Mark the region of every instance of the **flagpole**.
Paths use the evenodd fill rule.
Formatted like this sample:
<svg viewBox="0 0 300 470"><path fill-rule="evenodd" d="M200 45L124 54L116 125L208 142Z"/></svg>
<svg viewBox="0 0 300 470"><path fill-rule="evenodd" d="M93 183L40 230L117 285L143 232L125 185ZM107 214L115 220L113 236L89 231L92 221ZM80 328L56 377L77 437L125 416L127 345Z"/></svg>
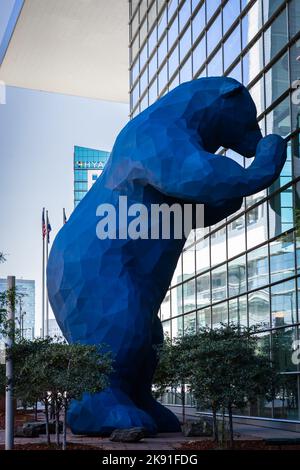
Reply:
<svg viewBox="0 0 300 470"><path fill-rule="evenodd" d="M42 338L46 337L45 336L45 237L43 231L44 231L44 227L42 227L42 242L43 240L42 247L43 251L42 258ZM45 208L43 208L43 222L45 219Z"/></svg>
<svg viewBox="0 0 300 470"><path fill-rule="evenodd" d="M49 333L49 305L48 292L46 287L46 315L45 332L45 336L48 337ZM47 268L48 258L48 250L49 238L48 227L49 223L48 216L48 210L46 210L46 224L47 230L46 249L46 266Z"/></svg>

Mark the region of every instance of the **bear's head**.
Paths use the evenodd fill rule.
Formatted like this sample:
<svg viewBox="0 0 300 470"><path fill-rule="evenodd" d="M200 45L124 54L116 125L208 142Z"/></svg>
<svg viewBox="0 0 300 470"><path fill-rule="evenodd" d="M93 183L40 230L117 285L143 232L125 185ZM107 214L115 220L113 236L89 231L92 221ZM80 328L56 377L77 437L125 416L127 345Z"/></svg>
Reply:
<svg viewBox="0 0 300 470"><path fill-rule="evenodd" d="M247 158L253 157L258 143L262 136L257 120L257 112L256 107L248 90L241 84L237 81L231 78L224 79L224 76L220 92L220 102L218 130L218 143L225 148L229 148Z"/></svg>

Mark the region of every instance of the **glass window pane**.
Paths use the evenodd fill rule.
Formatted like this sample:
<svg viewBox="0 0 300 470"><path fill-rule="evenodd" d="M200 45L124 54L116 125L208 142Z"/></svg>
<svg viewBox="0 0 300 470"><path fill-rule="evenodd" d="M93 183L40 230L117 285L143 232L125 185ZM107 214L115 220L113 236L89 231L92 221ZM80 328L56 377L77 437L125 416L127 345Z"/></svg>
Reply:
<svg viewBox="0 0 300 470"><path fill-rule="evenodd" d="M182 303L182 284L181 284L171 289L171 297L172 313L172 317L174 317L182 313L183 312Z"/></svg>
<svg viewBox="0 0 300 470"><path fill-rule="evenodd" d="M294 275L295 271L295 259L293 238L293 234L288 234L275 241L270 243L270 260L271 278L271 282L279 281L286 278Z"/></svg>
<svg viewBox="0 0 300 470"><path fill-rule="evenodd" d="M158 33L158 41L159 39L166 29L167 25L167 10L165 7L165 9L161 15L158 21L157 31Z"/></svg>
<svg viewBox="0 0 300 470"><path fill-rule="evenodd" d="M169 290L168 292L166 295L166 296L161 305L161 319L164 320L170 318L171 314L171 293Z"/></svg>
<svg viewBox="0 0 300 470"><path fill-rule="evenodd" d="M205 35L196 47L193 52L193 74L197 74L196 73L200 68L203 64L206 58L206 38Z"/></svg>
<svg viewBox="0 0 300 470"><path fill-rule="evenodd" d="M160 94L166 85L168 81L168 77L167 62L163 67L159 73L158 78L158 82L159 94Z"/></svg>
<svg viewBox="0 0 300 470"><path fill-rule="evenodd" d="M286 91L289 86L288 69L288 54L286 53L279 59L265 75L266 87L266 107L268 107Z"/></svg>
<svg viewBox="0 0 300 470"><path fill-rule="evenodd" d="M210 19L220 4L221 2L221 0L210 0L206 1L206 9L207 21Z"/></svg>
<svg viewBox="0 0 300 470"><path fill-rule="evenodd" d="M157 43L157 27L154 27L154 28L152 32L149 37L148 42L148 46L149 56L150 56L153 50Z"/></svg>
<svg viewBox="0 0 300 470"><path fill-rule="evenodd" d="M191 28L190 25L180 40L180 60L182 60L189 51L191 47Z"/></svg>
<svg viewBox="0 0 300 470"><path fill-rule="evenodd" d="M257 325L261 328L270 328L270 307L269 288L265 288L248 294L248 302L249 322L249 326Z"/></svg>
<svg viewBox="0 0 300 470"><path fill-rule="evenodd" d="M223 73L222 53L222 49L219 49L218 51L213 57L207 65L207 68L208 76L221 76Z"/></svg>
<svg viewBox="0 0 300 470"><path fill-rule="evenodd" d="M205 238L203 239L198 241L196 245L196 272L199 273L209 268L210 264L209 257L209 238Z"/></svg>
<svg viewBox="0 0 300 470"><path fill-rule="evenodd" d="M240 257L228 263L228 281L229 297L242 294L246 291L246 259L245 255Z"/></svg>
<svg viewBox="0 0 300 470"><path fill-rule="evenodd" d="M168 64L169 62L169 78L171 78L175 71L178 67L179 63L179 49L177 45L176 47L169 58Z"/></svg>
<svg viewBox="0 0 300 470"><path fill-rule="evenodd" d="M226 264L212 270L211 272L212 276L211 280L212 286L212 301L218 301L226 298L227 296L227 271Z"/></svg>
<svg viewBox="0 0 300 470"><path fill-rule="evenodd" d="M185 280L195 275L195 246L190 246L190 247L184 250L183 253L183 280Z"/></svg>
<svg viewBox="0 0 300 470"><path fill-rule="evenodd" d="M209 272L205 274L196 278L197 294L197 308L201 308L206 306L210 304L210 274Z"/></svg>
<svg viewBox="0 0 300 470"><path fill-rule="evenodd" d="M299 31L300 17L300 5L299 0L291 0L288 5L289 11L289 22L290 36L290 40L296 33L297 35Z"/></svg>
<svg viewBox="0 0 300 470"><path fill-rule="evenodd" d="M158 48L158 65L159 67L165 58L167 54L167 35L165 35L164 38L160 44Z"/></svg>
<svg viewBox="0 0 300 470"><path fill-rule="evenodd" d="M163 321L162 324L164 335L165 336L171 337L171 322L169 321Z"/></svg>
<svg viewBox="0 0 300 470"><path fill-rule="evenodd" d="M248 296L244 295L231 300L229 300L229 322L234 324L243 326L247 326L247 297Z"/></svg>
<svg viewBox="0 0 300 470"><path fill-rule="evenodd" d="M240 12L240 0L231 0L226 3L226 4L223 9L223 34L225 34L228 29L238 16Z"/></svg>
<svg viewBox="0 0 300 470"><path fill-rule="evenodd" d="M292 104L291 108L292 114L292 130L300 129L300 114L299 110L300 100L300 62L299 58L300 56L300 39L290 48L290 81L293 89L292 96Z"/></svg>
<svg viewBox="0 0 300 470"><path fill-rule="evenodd" d="M196 312L185 315L183 318L184 324L184 334L187 335L193 335L196 331Z"/></svg>
<svg viewBox="0 0 300 470"><path fill-rule="evenodd" d="M269 201L269 217L270 237L276 236L292 228L293 226L293 210L292 191L291 187L286 190L271 197Z"/></svg>
<svg viewBox="0 0 300 470"><path fill-rule="evenodd" d="M297 369L297 365L293 364L292 359L293 343L297 337L296 328L282 328L274 331L272 335L272 358L276 365L280 371L292 371Z"/></svg>
<svg viewBox="0 0 300 470"><path fill-rule="evenodd" d="M276 10L283 2L283 0L263 0L263 6L264 22L266 22L272 15Z"/></svg>
<svg viewBox="0 0 300 470"><path fill-rule="evenodd" d="M176 9L178 5L178 0L171 0L170 2L169 0L168 7L168 19L170 20L172 16L175 12Z"/></svg>
<svg viewBox="0 0 300 470"><path fill-rule="evenodd" d="M267 134L273 133L278 134L283 137L286 137L291 131L290 99L287 97L276 106L272 111L267 114L266 118Z"/></svg>
<svg viewBox="0 0 300 470"><path fill-rule="evenodd" d="M222 34L222 29L221 16L220 13L207 32L207 54L209 55L217 45L220 40L221 40Z"/></svg>
<svg viewBox="0 0 300 470"><path fill-rule="evenodd" d="M265 59L265 65L285 46L288 41L287 21L286 14L286 10L284 10L274 21L266 31L264 34Z"/></svg>
<svg viewBox="0 0 300 470"><path fill-rule="evenodd" d="M157 71L157 52L156 52L150 61L148 66L149 72L149 81L151 81L151 80Z"/></svg>
<svg viewBox="0 0 300 470"><path fill-rule="evenodd" d="M242 82L242 68L241 61L239 61L235 67L228 73L226 75L235 79L240 82Z"/></svg>
<svg viewBox="0 0 300 470"><path fill-rule="evenodd" d="M242 216L238 218L231 222L228 226L228 257L230 258L236 255L241 252L245 251L245 218L243 214Z"/></svg>
<svg viewBox="0 0 300 470"><path fill-rule="evenodd" d="M183 311L186 312L191 311L196 309L196 304L195 283L195 279L191 279L190 281L183 283Z"/></svg>
<svg viewBox="0 0 300 470"><path fill-rule="evenodd" d="M182 336L183 332L183 317L181 316L182 317L174 318L172 321L172 339L175 338Z"/></svg>
<svg viewBox="0 0 300 470"><path fill-rule="evenodd" d="M212 306L212 328L218 328L223 324L227 324L228 322L228 304L227 302L223 302L223 303Z"/></svg>
<svg viewBox="0 0 300 470"><path fill-rule="evenodd" d="M205 26L205 5L202 5L202 6L195 16L192 21L192 39L193 43L196 42L196 41L203 31L203 30Z"/></svg>
<svg viewBox="0 0 300 470"><path fill-rule="evenodd" d="M186 0L182 7L180 8L179 13L179 28L181 32L182 30L189 19L191 15L191 5L190 0Z"/></svg>
<svg viewBox="0 0 300 470"><path fill-rule="evenodd" d="M247 85L259 74L263 67L263 43L261 37L251 48L243 58L243 82L245 86Z"/></svg>
<svg viewBox="0 0 300 470"><path fill-rule="evenodd" d="M289 280L291 281L284 282L271 287L271 307L272 323L272 327L280 327L292 324L297 322L296 313L296 301L295 284L295 280Z"/></svg>
<svg viewBox="0 0 300 470"><path fill-rule="evenodd" d="M207 327L211 327L211 308L209 307L201 310L197 311L197 320L198 328Z"/></svg>
<svg viewBox="0 0 300 470"><path fill-rule="evenodd" d="M156 102L157 96L157 80L156 78L150 87L149 90L149 105L151 105L155 100Z"/></svg>
<svg viewBox="0 0 300 470"><path fill-rule="evenodd" d="M264 99L264 81L263 77L254 84L249 91L251 96L255 103L257 111L257 115L259 115L263 112L265 108Z"/></svg>
<svg viewBox="0 0 300 470"><path fill-rule="evenodd" d="M268 253L268 246L266 245L257 249L250 251L247 256L248 288L248 290L252 290L267 284L269 284L269 276Z"/></svg>
<svg viewBox="0 0 300 470"><path fill-rule="evenodd" d="M168 43L169 51L176 40L178 36L178 22L176 17L175 19L171 25L168 30Z"/></svg>
<svg viewBox="0 0 300 470"><path fill-rule="evenodd" d="M242 20L242 47L245 48L258 32L261 28L262 24L262 11L261 0L257 0L247 13Z"/></svg>
<svg viewBox="0 0 300 470"><path fill-rule="evenodd" d="M180 70L180 83L183 83L192 79L192 60L191 55L186 61L183 66Z"/></svg>
<svg viewBox="0 0 300 470"><path fill-rule="evenodd" d="M211 235L211 259L212 265L214 265L222 262L226 260L226 228L222 228Z"/></svg>
<svg viewBox="0 0 300 470"><path fill-rule="evenodd" d="M247 246L248 249L253 247L268 240L268 235L267 212L267 203L263 203L250 210L246 213L246 224Z"/></svg>
<svg viewBox="0 0 300 470"><path fill-rule="evenodd" d="M240 25L238 25L230 35L224 44L224 69L226 70L232 63L240 53L241 49L241 38Z"/></svg>

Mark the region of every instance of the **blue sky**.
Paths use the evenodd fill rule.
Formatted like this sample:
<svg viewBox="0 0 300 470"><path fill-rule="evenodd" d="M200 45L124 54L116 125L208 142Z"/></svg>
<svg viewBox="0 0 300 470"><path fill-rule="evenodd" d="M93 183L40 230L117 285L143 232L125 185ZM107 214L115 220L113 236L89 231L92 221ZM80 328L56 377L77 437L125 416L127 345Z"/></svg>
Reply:
<svg viewBox="0 0 300 470"><path fill-rule="evenodd" d="M48 208L52 229L51 237L52 241L62 222L62 207L66 208L67 216L73 209L73 171L72 162L74 145L83 146L110 151L118 133L128 120L128 105L50 93L7 87L5 105L0 105L0 250L7 254L7 262L0 266L0 277L11 275L36 280L36 314L40 318L41 306L41 259L42 253L41 220L42 206ZM39 320L36 325L39 332L40 324Z"/></svg>

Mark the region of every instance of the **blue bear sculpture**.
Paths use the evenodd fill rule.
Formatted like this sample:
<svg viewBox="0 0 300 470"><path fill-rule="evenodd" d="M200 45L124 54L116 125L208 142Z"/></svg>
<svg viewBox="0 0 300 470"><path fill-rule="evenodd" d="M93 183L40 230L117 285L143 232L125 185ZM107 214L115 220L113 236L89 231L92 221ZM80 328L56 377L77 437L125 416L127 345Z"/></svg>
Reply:
<svg viewBox="0 0 300 470"><path fill-rule="evenodd" d="M163 343L162 327L157 315L161 303L165 296L186 238L178 239L99 239L95 231L100 218L96 213L99 204L111 204L118 210L119 196L127 196L129 204L142 203L149 208L151 204L202 203L205 208L205 226L212 225L238 210L242 203L242 198L267 188L278 177L286 159L286 143L280 136L272 135L262 138L256 118L256 108L247 89L234 79L222 77L211 77L184 83L160 99L128 123L118 135L104 172L77 207L54 241L47 269L47 278L49 298L58 323L67 340L87 344L107 344L114 354L114 368L109 387L103 392L93 395L85 394L82 400L73 402L67 417L73 433L106 435L116 428L143 427L150 433L181 430L176 416L151 397L152 378L157 364L156 345ZM231 159L213 153L221 146L232 149L245 157L256 157L247 170Z"/></svg>

